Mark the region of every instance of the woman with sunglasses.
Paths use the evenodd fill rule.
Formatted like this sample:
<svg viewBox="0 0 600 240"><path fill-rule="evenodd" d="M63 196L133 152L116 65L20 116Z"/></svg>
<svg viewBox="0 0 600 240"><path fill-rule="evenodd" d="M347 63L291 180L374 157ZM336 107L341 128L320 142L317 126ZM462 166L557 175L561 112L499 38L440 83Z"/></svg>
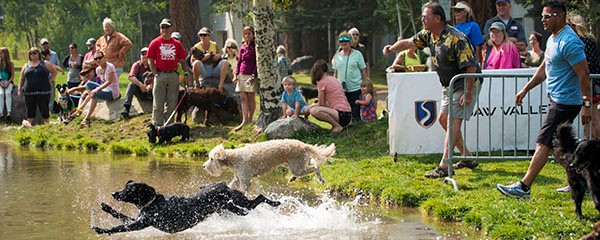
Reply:
<svg viewBox="0 0 600 240"><path fill-rule="evenodd" d="M359 98L361 94L360 86L363 79L368 79L366 72L366 67L367 67L362 54L358 50L352 49L350 43L352 39L350 34L344 31L345 32L340 33L338 38L341 51L340 49L332 58L332 68L334 69L334 73L333 77L339 79L342 84L347 100L350 104L352 111L352 120L356 122L361 122L360 105L355 103Z"/></svg>
<svg viewBox="0 0 600 240"><path fill-rule="evenodd" d="M223 54L222 58L226 60L230 63L231 69L231 71L228 71L228 76L229 74L230 79L233 79L233 74L236 70L238 59L239 52L238 48L238 44L236 40L234 39L227 39L222 50Z"/></svg>
<svg viewBox="0 0 600 240"><path fill-rule="evenodd" d="M52 65L47 61L42 59L41 51L38 48L34 47L29 50L29 56L28 61L22 68L18 88L18 97L24 95L26 108L28 125L31 125L35 117L37 109L39 110L43 119L42 124L49 123L50 112L48 102L49 102L52 89L51 82L54 82L58 71L53 67L46 67Z"/></svg>
<svg viewBox="0 0 600 240"><path fill-rule="evenodd" d="M97 62L98 66L95 70L96 75L100 79L100 83L93 81L87 81L84 87L88 93L89 96L87 100L91 101L89 111L80 124L88 127L90 126L90 119L96 107L98 100L112 101L118 99L120 96L119 86L117 74L115 66L111 63L107 62L103 51L97 51L94 60Z"/></svg>

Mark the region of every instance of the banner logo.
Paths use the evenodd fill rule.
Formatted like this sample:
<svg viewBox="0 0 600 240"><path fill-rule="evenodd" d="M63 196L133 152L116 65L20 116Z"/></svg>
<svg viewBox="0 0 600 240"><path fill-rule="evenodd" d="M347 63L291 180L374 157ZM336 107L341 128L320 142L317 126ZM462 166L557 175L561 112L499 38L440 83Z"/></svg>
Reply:
<svg viewBox="0 0 600 240"><path fill-rule="evenodd" d="M437 100L426 99L428 100L417 100L414 102L415 118L416 122L422 127L426 129L429 128L435 124L437 116Z"/></svg>

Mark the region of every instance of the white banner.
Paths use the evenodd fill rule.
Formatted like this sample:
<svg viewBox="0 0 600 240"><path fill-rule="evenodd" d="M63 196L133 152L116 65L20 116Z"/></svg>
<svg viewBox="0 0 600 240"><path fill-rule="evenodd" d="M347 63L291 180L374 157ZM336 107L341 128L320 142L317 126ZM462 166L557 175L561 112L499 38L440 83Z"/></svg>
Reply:
<svg viewBox="0 0 600 240"><path fill-rule="evenodd" d="M466 134L465 141L468 148L473 152L480 151L518 149L535 149L535 139L543 118L547 111L548 104L545 82L530 91L524 100L522 106L515 106L515 95L527 82L529 78L519 78L509 77L503 78L485 78L473 115L462 130ZM441 86L436 72L424 72L420 73L387 73L388 88L389 134L390 154L405 154L442 153L445 133L437 120L440 108ZM484 74L509 74L520 73L533 75L536 68L528 69L492 70L483 71Z"/></svg>

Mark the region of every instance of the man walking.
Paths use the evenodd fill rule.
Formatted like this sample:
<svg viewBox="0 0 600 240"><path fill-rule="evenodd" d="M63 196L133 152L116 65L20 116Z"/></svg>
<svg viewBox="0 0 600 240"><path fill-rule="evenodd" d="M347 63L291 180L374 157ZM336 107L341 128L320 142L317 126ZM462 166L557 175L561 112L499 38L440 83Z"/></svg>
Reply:
<svg viewBox="0 0 600 240"><path fill-rule="evenodd" d="M462 32L446 24L445 12L438 2L429 2L424 5L422 16L423 29L410 39L401 39L392 45L386 45L383 49L383 54L387 55L393 51L398 52L414 46L420 49L427 47L434 49L432 57L442 86L442 95L441 108L438 120L446 132L443 157L438 166L432 172L426 173L424 177L439 178L448 176L448 165L444 160L448 158L449 152L456 146L463 156L470 155L463 142L461 129L462 120L469 120L479 93L479 82L476 82L475 78L469 77L466 81L460 80L454 84L453 94L449 95L448 87L452 78L461 73L481 73L481 69L475 57L473 47ZM452 166L456 169L466 167L473 169L479 164L475 161L462 161ZM453 100L453 119L448 120L449 100L451 96ZM450 123L453 127L452 137L450 141L447 128ZM448 149L448 144L452 140L452 149Z"/></svg>
<svg viewBox="0 0 600 240"><path fill-rule="evenodd" d="M547 162L549 153L553 149L552 140L558 126L564 122L572 122L581 110L581 117L583 124L590 122L591 118L590 105L591 107L589 70L584 50L584 45L577 35L566 23L566 6L560 1L552 0L543 4L542 23L545 30L553 32L547 41L544 60L530 81L516 94L515 103L520 106L528 91L547 80L547 91L550 102L548 112L537 135L535 154L532 157L529 168L522 180L511 185L506 185L497 184L497 189L503 194L510 197L522 199L530 197L530 189L535 179ZM556 160L561 157L555 155Z"/></svg>

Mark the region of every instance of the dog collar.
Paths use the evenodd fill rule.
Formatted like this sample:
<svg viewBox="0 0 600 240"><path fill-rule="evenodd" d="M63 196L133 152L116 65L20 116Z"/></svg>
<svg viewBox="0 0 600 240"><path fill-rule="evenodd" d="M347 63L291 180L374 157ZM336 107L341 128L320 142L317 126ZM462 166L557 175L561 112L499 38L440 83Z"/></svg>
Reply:
<svg viewBox="0 0 600 240"><path fill-rule="evenodd" d="M151 204L156 200L157 196L155 195L152 200L151 200L142 207L141 209L143 209L147 207Z"/></svg>

